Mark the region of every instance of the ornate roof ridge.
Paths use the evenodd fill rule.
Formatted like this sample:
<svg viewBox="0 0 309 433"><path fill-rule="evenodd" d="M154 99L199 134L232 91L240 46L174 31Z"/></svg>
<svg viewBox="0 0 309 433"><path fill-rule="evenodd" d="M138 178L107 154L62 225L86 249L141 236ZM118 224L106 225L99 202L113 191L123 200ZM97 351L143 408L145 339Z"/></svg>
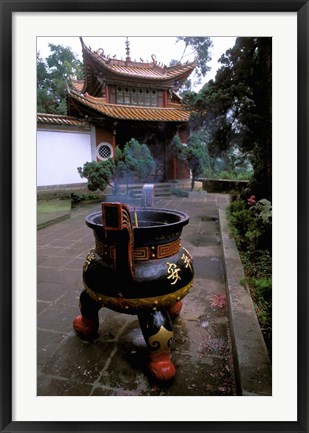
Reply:
<svg viewBox="0 0 309 433"><path fill-rule="evenodd" d="M192 62L180 63L169 66L164 65L156 60L156 56L151 54L152 62L144 62L142 58L139 62L127 58L126 60L113 58L108 55L105 55L104 50L101 48L94 50L86 46L82 38L80 38L82 44L83 56L85 61L85 52L99 63L104 68L116 75L121 76L139 78L148 78L158 80L167 80L172 78L176 78L186 73L191 73L196 66L196 58ZM144 76L140 74L143 71L152 71L153 74Z"/></svg>
<svg viewBox="0 0 309 433"><path fill-rule="evenodd" d="M62 118L66 118L71 119L69 118L76 119L76 117L63 114L51 113L37 113L37 117L42 116L47 117Z"/></svg>

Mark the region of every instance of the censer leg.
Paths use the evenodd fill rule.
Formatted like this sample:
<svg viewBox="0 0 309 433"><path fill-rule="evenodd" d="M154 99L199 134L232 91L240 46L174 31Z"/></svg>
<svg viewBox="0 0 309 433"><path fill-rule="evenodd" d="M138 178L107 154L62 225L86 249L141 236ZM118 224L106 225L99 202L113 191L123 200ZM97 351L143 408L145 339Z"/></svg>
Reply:
<svg viewBox="0 0 309 433"><path fill-rule="evenodd" d="M102 306L91 298L89 294L84 290L80 296L80 308L81 314L76 317L73 322L73 327L76 333L82 336L87 337L92 337L96 336L98 331L99 325L98 312Z"/></svg>
<svg viewBox="0 0 309 433"><path fill-rule="evenodd" d="M168 308L168 312L171 318L172 319L176 318L179 315L183 305L182 301L177 301L174 305Z"/></svg>
<svg viewBox="0 0 309 433"><path fill-rule="evenodd" d="M154 312L149 312L138 315L139 321L144 338L149 349L150 350L148 367L152 375L158 380L163 381L172 379L176 375L176 370L170 358L171 356L170 350L173 334L171 321L168 313L164 310L159 310Z"/></svg>

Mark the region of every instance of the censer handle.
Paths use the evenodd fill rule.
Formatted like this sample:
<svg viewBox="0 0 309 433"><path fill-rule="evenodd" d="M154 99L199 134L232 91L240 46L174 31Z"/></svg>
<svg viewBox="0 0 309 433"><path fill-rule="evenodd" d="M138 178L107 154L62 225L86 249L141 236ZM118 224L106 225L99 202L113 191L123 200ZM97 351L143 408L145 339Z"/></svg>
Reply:
<svg viewBox="0 0 309 433"><path fill-rule="evenodd" d="M134 238L133 227L128 207L124 204L115 202L116 203L102 203L102 215L103 229L113 237L114 241L114 267L121 277L125 275L134 278L134 264L133 260L134 252Z"/></svg>

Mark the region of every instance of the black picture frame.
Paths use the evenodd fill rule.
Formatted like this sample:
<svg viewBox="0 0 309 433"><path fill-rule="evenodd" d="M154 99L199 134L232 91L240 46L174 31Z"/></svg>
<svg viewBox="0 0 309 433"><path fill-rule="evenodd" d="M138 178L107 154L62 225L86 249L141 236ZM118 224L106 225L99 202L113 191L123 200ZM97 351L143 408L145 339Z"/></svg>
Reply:
<svg viewBox="0 0 309 433"><path fill-rule="evenodd" d="M307 295L308 279L308 171L308 137L309 59L308 52L309 30L309 5L307 0L194 0L190 2L182 0L158 0L154 1L136 0L132 1L76 0L31 0L0 0L1 62L1 83L0 92L1 108L0 127L1 135L0 158L1 169L0 222L1 257L0 264L1 287L0 294L1 347L0 370L0 412L1 432L74 432L78 431L93 432L192 432L272 432L308 432L308 312L308 299ZM298 186L296 191L298 202L297 227L298 237L298 266L297 270L298 300L298 393L297 398L298 420L294 422L164 422L55 422L12 422L12 303L12 180L12 13L17 12L83 12L103 11L122 12L241 12L297 12L298 44L297 51L298 65L298 109L297 178Z"/></svg>

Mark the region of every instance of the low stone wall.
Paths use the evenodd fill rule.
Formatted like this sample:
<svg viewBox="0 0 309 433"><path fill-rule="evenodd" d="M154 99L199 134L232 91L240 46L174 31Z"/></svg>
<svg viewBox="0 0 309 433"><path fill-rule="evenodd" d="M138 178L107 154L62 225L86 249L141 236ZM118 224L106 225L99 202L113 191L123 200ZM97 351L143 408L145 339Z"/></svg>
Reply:
<svg viewBox="0 0 309 433"><path fill-rule="evenodd" d="M241 260L235 243L229 232L225 210L219 208L219 219L227 290L234 359L236 367L236 376L239 394L243 396L267 396L272 395L272 368L266 345L260 328L250 293L239 283L244 277L244 272Z"/></svg>
<svg viewBox="0 0 309 433"><path fill-rule="evenodd" d="M241 193L247 186L249 182L248 180L242 180L220 179L213 179L199 178L198 181L202 183L204 190L210 193Z"/></svg>
<svg viewBox="0 0 309 433"><path fill-rule="evenodd" d="M91 194L87 187L87 183L79 183L77 184L66 184L60 185L38 186L37 189L37 199L40 200L56 199L58 198L63 199L67 199L71 197L71 193L82 194Z"/></svg>

